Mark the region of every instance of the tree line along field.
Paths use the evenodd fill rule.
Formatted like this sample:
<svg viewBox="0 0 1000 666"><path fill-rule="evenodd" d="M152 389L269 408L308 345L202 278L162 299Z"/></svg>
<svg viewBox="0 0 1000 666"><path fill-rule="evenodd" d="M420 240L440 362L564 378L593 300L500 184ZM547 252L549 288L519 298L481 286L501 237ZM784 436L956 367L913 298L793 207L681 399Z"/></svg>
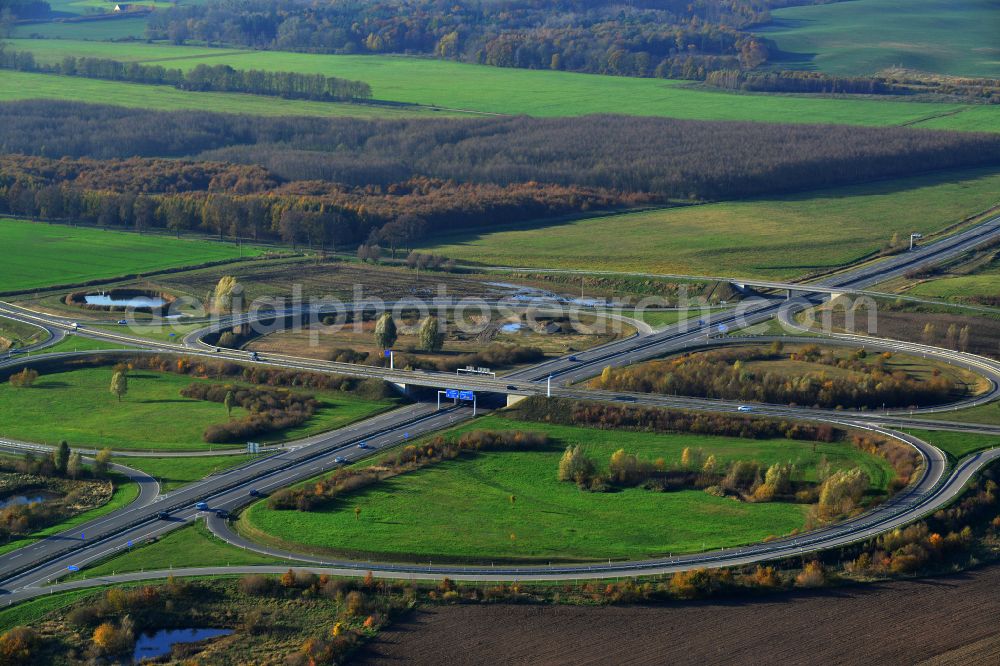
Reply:
<svg viewBox="0 0 1000 666"><path fill-rule="evenodd" d="M0 101L28 99L47 99L99 103L111 103L123 107L147 109L213 111L224 109L231 112L265 116L291 116L389 118L453 115L446 112L437 112L417 107L397 108L393 107L295 100L231 93L182 91L170 86L153 86L122 82L10 71L5 69L0 79Z"/></svg>
<svg viewBox="0 0 1000 666"><path fill-rule="evenodd" d="M421 250L486 265L592 269L754 277L782 279L830 269L861 259L887 245L894 233L906 238L912 232L931 234L996 205L1000 174L989 169L894 180L781 197L634 212L580 219L557 225L511 227L491 232L468 231L436 235Z"/></svg>
<svg viewBox="0 0 1000 666"><path fill-rule="evenodd" d="M493 67L405 56L335 55L217 49L160 44L88 42L68 40L12 40L13 49L32 52L40 62L55 63L68 55L106 58L189 69L199 64L226 64L235 68L316 73L370 83L375 99L478 113L547 116L573 116L600 113L612 113L708 120L744 120L766 122L823 123L881 126L902 124L957 130L1000 131L1000 109L955 103L926 103L895 100L843 99L795 96L742 95L698 89L678 80L648 79ZM272 115L396 115L428 112L418 108L400 109L285 100L259 100L253 96L233 95L210 99L223 93L185 93L169 88L49 75L5 72L0 84L0 99L8 100L41 97L164 109L197 108Z"/></svg>
<svg viewBox="0 0 1000 666"><path fill-rule="evenodd" d="M992 389L989 381L973 372L945 363L904 354L885 355L859 347L851 348L825 346L814 342L770 346L762 344L731 345L644 362L623 368L611 368L587 383L591 388L615 391L673 394L718 399L821 406L825 408L876 409L885 406L899 409L915 405L924 407L948 403L983 394Z"/></svg>
<svg viewBox="0 0 1000 666"><path fill-rule="evenodd" d="M557 481L558 462L566 445L579 443L599 465L606 465L610 455L620 447L649 461L662 456L669 462L679 461L685 447L702 448L722 461L755 459L765 464L793 461L805 471L805 479L815 479L816 465L824 455L835 468L862 467L876 488L884 488L893 474L884 460L866 455L846 444L826 444L791 440L757 440L682 434L661 435L526 422L490 415L451 432L458 433L487 429L546 433L554 442L552 450L488 452L467 456L396 476L338 500L331 508L306 512L270 509L266 501L252 505L240 518L239 527L247 536L294 549L393 560L535 561L634 558L740 545L803 528L806 506L786 503L743 503L693 490L658 493L635 487L608 493L582 492L575 484Z"/></svg>
<svg viewBox="0 0 1000 666"><path fill-rule="evenodd" d="M165 238L161 236L104 231L92 228L78 228L61 225L50 225L0 217L0 244L4 249L4 261L0 263L0 291L13 291L38 288L58 284L67 284L213 262L239 259L242 250L233 244L198 240ZM242 248L244 256L258 255L261 249L247 245Z"/></svg>
<svg viewBox="0 0 1000 666"><path fill-rule="evenodd" d="M996 3L989 0L857 0L850 2L808 5L772 10L772 23L756 31L774 43L784 53L774 58L783 67L798 67L845 75L866 75L885 68L899 67L943 74L976 77L1000 78L1000 44L997 39Z"/></svg>
<svg viewBox="0 0 1000 666"><path fill-rule="evenodd" d="M6 382L0 384L0 434L15 439L53 445L65 438L72 446L129 450L201 451L210 449L202 434L208 426L230 421L226 408L219 403L182 397L179 391L194 383L235 383L223 380L218 382L169 373L136 370L129 374L128 392L120 403L109 390L114 370L112 365L43 373L31 388L17 388ZM255 439L265 443L299 438L335 429L386 410L396 404L391 400L369 400L339 391L318 391L302 389L301 393L315 395L320 404L314 415L301 425L278 432L256 435ZM232 419L245 415L246 411L237 405L233 410ZM212 444L217 449L240 447L240 444Z"/></svg>

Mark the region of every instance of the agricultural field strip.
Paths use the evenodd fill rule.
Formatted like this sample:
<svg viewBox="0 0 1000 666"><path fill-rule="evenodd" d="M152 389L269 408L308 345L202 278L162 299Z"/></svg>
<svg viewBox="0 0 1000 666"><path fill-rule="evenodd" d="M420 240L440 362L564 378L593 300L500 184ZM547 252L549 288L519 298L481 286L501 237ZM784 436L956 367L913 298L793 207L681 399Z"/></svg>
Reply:
<svg viewBox="0 0 1000 666"><path fill-rule="evenodd" d="M506 115L569 116L603 113L713 120L744 120L764 122L830 123L864 125L932 125L960 129L1000 131L1000 115L992 109L957 103L841 99L730 93L691 87L686 81L605 76L588 74L493 67L406 56L328 55L262 51L227 51L206 54L204 48L155 44L88 42L65 40L14 40L14 48L33 52L40 61L53 62L68 54L188 68L201 64L226 64L237 68L326 74L371 83L375 98L419 106L399 109L353 104L276 100L272 104L297 115L353 114L358 115L428 113L427 108L442 109L447 113L481 113ZM131 89L146 85L16 72L20 76L63 78L65 91L48 90L46 96L81 99L89 95L97 101L113 104L118 93L133 106L142 105L141 95ZM222 93L188 93L166 88L159 92L174 109L199 104L198 96L226 95ZM274 113L243 95L227 95L232 104L253 113ZM87 88L86 92L71 92L77 88Z"/></svg>
<svg viewBox="0 0 1000 666"><path fill-rule="evenodd" d="M859 270L847 278L839 277L845 281L873 283L906 269L914 263L925 263L938 261L956 253L983 242L983 227L988 232L996 232L995 226L983 225L978 229L961 234L947 241L941 241L935 245L933 250L922 252L918 257L900 258L889 259L881 264L876 269L868 268ZM930 489L924 488L920 493L928 502L941 494L941 488L949 487L955 485L947 483L941 484L937 482L944 478L944 474L946 463L940 451L927 446L924 455L928 457L928 468L932 467L936 468L936 474L929 469L925 469L925 475L921 483L926 484L929 479L933 479ZM662 333L631 341L626 341L626 350L631 343L633 354L636 349L648 353L657 351L656 341L652 344L646 341L650 337L671 337L676 341L682 343L696 337L689 334L678 335L672 331L666 335ZM440 428L439 419L452 423L456 422L456 415L461 419L461 409L458 413L448 409L446 412L438 414L431 413L430 415L418 418L416 422L432 422L431 430ZM976 454L972 458L962 464L961 472L971 474L970 468L975 468L984 463L973 464L977 461L985 460L991 454ZM765 302L757 311L755 317L764 320L776 314L775 308ZM920 508L925 502L917 500L916 504L908 504L901 514L905 516ZM881 529L884 524L883 520L877 519L861 529ZM246 503L246 496L240 496L231 498L240 505ZM204 495L203 484L193 484L192 489ZM604 350L622 347L623 343L619 342L606 345ZM392 427L384 432L384 437L392 437L397 430ZM843 538L851 539L858 538L858 533L849 529L849 534ZM413 409L405 409L389 414L397 417L402 412L413 412ZM883 507L898 504L902 498L898 497ZM911 499L917 489L915 488L904 494ZM926 447L924 443L917 441L912 442L916 445ZM948 480L953 481L960 474L955 473ZM146 522L141 520L137 526L142 527ZM575 366L576 371L582 370L581 366ZM555 365L550 362L542 366L550 366ZM534 372L537 378L538 369L528 372ZM793 545L801 552L802 547ZM890 436L898 436L898 435L886 432ZM523 371L515 374L528 374ZM569 367L562 371L568 373ZM815 542L811 542L811 546L816 546ZM328 450L325 455L329 456L330 452ZM804 304L809 303L804 298ZM564 366L567 361L561 361ZM43 570L45 565L40 565ZM26 577L22 572L21 577ZM107 538L113 538L113 534ZM587 363L592 364L594 360ZM378 418L371 421L378 421ZM36 583L41 579L36 579Z"/></svg>

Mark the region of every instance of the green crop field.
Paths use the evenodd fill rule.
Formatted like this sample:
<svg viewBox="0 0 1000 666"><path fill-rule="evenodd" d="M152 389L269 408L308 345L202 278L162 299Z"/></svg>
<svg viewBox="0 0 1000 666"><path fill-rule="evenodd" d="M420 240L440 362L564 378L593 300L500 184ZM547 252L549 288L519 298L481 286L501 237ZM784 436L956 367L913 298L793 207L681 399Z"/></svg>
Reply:
<svg viewBox="0 0 1000 666"><path fill-rule="evenodd" d="M943 450L954 458L959 459L976 451L993 448L1000 446L1000 436L996 436L946 431L931 431L916 429L906 429L907 432L934 445ZM992 405L993 409L997 409L996 405Z"/></svg>
<svg viewBox="0 0 1000 666"><path fill-rule="evenodd" d="M792 460L814 478L814 465L823 454L837 467L861 465L881 487L891 475L885 463L843 444L819 444L814 454L811 443L786 440L753 440L693 435L658 435L521 422L489 416L456 431L485 428L545 431L558 442L552 451L492 452L442 463L396 477L349 496L329 510L308 512L270 510L264 501L251 506L240 519L241 529L284 545L352 556L369 556L389 560L475 560L481 562L509 560L596 560L604 558L635 558L746 544L803 527L806 506L786 503L742 503L696 491L658 493L636 488L610 493L589 493L555 479L562 446L578 442L603 466L612 452L622 447L651 461L659 457L678 462L684 446L699 447L723 460L754 459L767 463ZM354 507L362 509L356 518Z"/></svg>
<svg viewBox="0 0 1000 666"><path fill-rule="evenodd" d="M7 383L0 384L0 434L16 439L55 445L64 438L74 447L149 450L206 450L241 446L234 444L204 444L201 434L207 425L227 421L226 409L220 404L183 398L178 392L193 382L204 381L181 375L136 370L130 375L128 395L119 403L109 389L113 368L105 366L42 375L33 388L15 388ZM324 403L312 419L302 426L279 433L257 436L258 441L270 442L294 439L338 428L386 409L393 405L392 401L367 401L346 393L309 391ZM233 410L233 417L239 416L243 409Z"/></svg>
<svg viewBox="0 0 1000 666"><path fill-rule="evenodd" d="M206 48L142 43L105 43L65 40L14 40L13 48L32 51L40 61L57 62L67 55L85 55L187 68L200 64L227 64L240 69L285 70L364 80L372 85L374 98L485 113L571 116L597 113L615 113L709 120L748 120L768 122L805 122L868 125L917 124L933 121L940 128L1000 131L1000 109L948 103L925 103L897 100L841 99L801 96L741 95L700 89L682 81L606 76L549 71L500 68L438 60L399 56L328 55L219 49L206 54ZM415 109L398 110L275 99L259 100L255 96L212 93L186 93L167 88L145 86L33 74L4 73L11 83L0 84L0 100L42 96L164 109L197 108L264 114L355 115L414 113Z"/></svg>
<svg viewBox="0 0 1000 666"><path fill-rule="evenodd" d="M932 298L961 301L978 296L993 297L1000 293L1000 271L994 270L966 276L953 276L931 279L919 283L905 292L910 295Z"/></svg>
<svg viewBox="0 0 1000 666"><path fill-rule="evenodd" d="M1000 172L973 171L906 179L805 193L793 196L601 216L550 226L526 226L481 233L466 231L436 237L422 249L460 260L494 265L613 270L752 277L789 278L845 264L879 250L896 233L905 238L912 232L932 233L996 204L1000 185Z"/></svg>
<svg viewBox="0 0 1000 666"><path fill-rule="evenodd" d="M245 94L183 91L169 86L154 86L121 82L10 71L4 70L0 82L0 101L28 99L53 99L161 110L187 110L210 111L272 116L298 115L324 117L347 116L374 117L401 117L435 113L421 108L405 109L354 104L314 102Z"/></svg>
<svg viewBox="0 0 1000 666"><path fill-rule="evenodd" d="M50 22L15 26L12 31L11 36L17 38L35 38L58 39L87 40L116 40L134 38L142 38L148 19L144 16L120 19L71 23L60 23Z"/></svg>
<svg viewBox="0 0 1000 666"><path fill-rule="evenodd" d="M996 0L855 0L851 2L840 2L784 8L773 11L773 25L757 31L788 54L778 62L784 66L800 66L837 74L862 75L895 66L943 74L991 77L1000 77L1000 25Z"/></svg>
<svg viewBox="0 0 1000 666"><path fill-rule="evenodd" d="M237 245L199 240L187 240L87 228L52 225L0 218L0 244L4 251L4 259L0 264L0 292L40 288L48 285L71 284L129 274L144 273L175 267L200 265L204 263L239 258L240 250ZM243 254L257 254L256 248L244 246Z"/></svg>

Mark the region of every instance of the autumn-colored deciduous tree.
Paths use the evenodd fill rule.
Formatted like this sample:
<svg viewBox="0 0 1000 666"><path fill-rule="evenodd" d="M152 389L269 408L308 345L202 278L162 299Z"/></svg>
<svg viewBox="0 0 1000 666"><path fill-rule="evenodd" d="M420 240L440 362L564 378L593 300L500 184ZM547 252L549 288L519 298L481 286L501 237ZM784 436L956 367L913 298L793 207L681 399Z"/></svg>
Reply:
<svg viewBox="0 0 1000 666"><path fill-rule="evenodd" d="M859 468L853 468L849 470L839 470L834 473L822 483L820 490L818 509L826 517L849 513L857 507L865 491L870 487L870 479L867 473Z"/></svg>
<svg viewBox="0 0 1000 666"><path fill-rule="evenodd" d="M113 451L109 448L103 448L95 457L95 461L93 467L93 471L95 475L103 477L108 474L113 456Z"/></svg>
<svg viewBox="0 0 1000 666"><path fill-rule="evenodd" d="M280 578L280 583L283 587L287 588L291 588L295 586L296 582L296 577L292 569L288 569Z"/></svg>
<svg viewBox="0 0 1000 666"><path fill-rule="evenodd" d="M117 627L113 624L109 622L104 622L95 629L92 639L94 646L99 654L111 656L123 653L131 648L133 641L133 636L126 627Z"/></svg>
<svg viewBox="0 0 1000 666"><path fill-rule="evenodd" d="M579 445L568 446L561 457L558 468L558 480L563 481L572 481L579 484L587 483L595 473L595 466L592 460L587 457Z"/></svg>
<svg viewBox="0 0 1000 666"><path fill-rule="evenodd" d="M802 571L796 576L795 581L797 587L822 587L826 582L826 572L821 562L815 560L806 564Z"/></svg>
<svg viewBox="0 0 1000 666"><path fill-rule="evenodd" d="M80 453L76 451L73 451L70 456L67 463L67 475L71 478L75 479L78 478L82 471L83 467L82 457Z"/></svg>
<svg viewBox="0 0 1000 666"><path fill-rule="evenodd" d="M235 277L226 275L220 278L213 292L212 305L215 312L220 313L227 313L231 311L233 304L233 297L239 286Z"/></svg>
<svg viewBox="0 0 1000 666"><path fill-rule="evenodd" d="M120 403L128 391L128 379L126 371L122 370L114 372L110 386L110 392L116 396Z"/></svg>
<svg viewBox="0 0 1000 666"><path fill-rule="evenodd" d="M233 408L237 405L236 397L233 391L229 390L226 394L223 402L225 407L227 411L227 415L231 417Z"/></svg>
<svg viewBox="0 0 1000 666"><path fill-rule="evenodd" d="M445 337L444 332L440 330L440 324L438 318L434 316L428 316L422 321L419 331L419 337L420 349L427 352L434 352L438 351L442 348Z"/></svg>
<svg viewBox="0 0 1000 666"><path fill-rule="evenodd" d="M391 313L386 312L381 315L375 324L374 333L375 342L378 347L383 350L389 350L397 340L397 328Z"/></svg>
<svg viewBox="0 0 1000 666"><path fill-rule="evenodd" d="M773 567L767 566L757 565L751 577L752 582L759 587L772 588L780 587L783 583L781 576Z"/></svg>
<svg viewBox="0 0 1000 666"><path fill-rule="evenodd" d="M29 388L33 386L39 377L39 373L35 370L30 368L24 368L21 372L12 374L9 379L11 386L18 388Z"/></svg>
<svg viewBox="0 0 1000 666"><path fill-rule="evenodd" d="M17 626L4 633L0 638L0 666L18 666L33 663L33 652L37 647L39 641L37 633L29 627Z"/></svg>

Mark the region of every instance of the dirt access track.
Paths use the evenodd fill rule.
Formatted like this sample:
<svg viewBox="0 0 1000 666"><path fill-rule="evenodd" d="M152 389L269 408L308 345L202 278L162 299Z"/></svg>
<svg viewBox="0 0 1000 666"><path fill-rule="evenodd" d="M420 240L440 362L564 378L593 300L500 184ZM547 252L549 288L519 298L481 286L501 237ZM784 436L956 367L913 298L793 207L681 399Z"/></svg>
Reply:
<svg viewBox="0 0 1000 666"><path fill-rule="evenodd" d="M407 664L692 664L923 664L930 666L1000 663L1000 565L962 575L774 595L752 600L742 598L657 606L588 607L541 605L466 605L422 608L395 624L358 656L356 662L370 665Z"/></svg>

